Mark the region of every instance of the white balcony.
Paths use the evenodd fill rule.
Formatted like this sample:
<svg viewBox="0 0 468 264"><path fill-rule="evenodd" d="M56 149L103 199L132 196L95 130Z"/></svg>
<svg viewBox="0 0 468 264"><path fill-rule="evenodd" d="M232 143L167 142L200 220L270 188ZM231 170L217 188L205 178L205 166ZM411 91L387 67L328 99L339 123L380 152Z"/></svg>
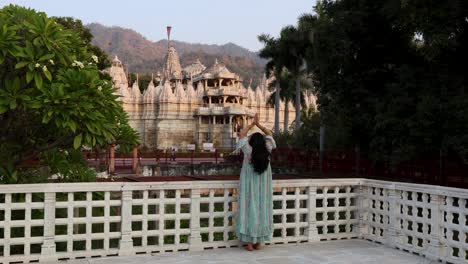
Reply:
<svg viewBox="0 0 468 264"><path fill-rule="evenodd" d="M7 263L11 262L52 261L69 259L117 256L128 256L122 259L118 257L100 260L105 262L134 263L150 262L151 254L158 256L165 252L171 251L171 258L182 258L194 253L173 253L179 251L202 251L206 249L225 248L204 253L230 260L240 251L249 256L238 248L239 244L234 235L234 216L236 208L237 181L201 181L199 182L89 183L11 185L0 185L0 249L0 262ZM306 179L302 180L274 180L274 232L272 241L259 254L265 258L283 256L295 251L298 259L311 258L308 263L395 263L417 263L430 260L454 263L467 263L467 238L468 190L461 189L360 179ZM327 254L321 257L329 262L313 260L310 250L320 249ZM355 262L343 256L351 253L350 247L355 247ZM271 250L279 244L284 244L278 250ZM289 243L296 245L303 243L300 250ZM101 263L97 259L91 259L91 263ZM416 257L406 252L417 254L422 257ZM366 240L379 243L369 244ZM149 255L132 257L137 254Z"/></svg>

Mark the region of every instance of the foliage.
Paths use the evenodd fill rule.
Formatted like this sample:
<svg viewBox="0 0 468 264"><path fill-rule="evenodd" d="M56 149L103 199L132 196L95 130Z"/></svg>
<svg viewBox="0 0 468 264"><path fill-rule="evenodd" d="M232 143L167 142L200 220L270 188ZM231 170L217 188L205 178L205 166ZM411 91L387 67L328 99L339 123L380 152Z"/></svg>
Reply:
<svg viewBox="0 0 468 264"><path fill-rule="evenodd" d="M303 109L301 115L301 122L302 124L299 130L295 131L294 142L294 146L297 148L309 150L319 150L320 130L320 114L312 108L307 109Z"/></svg>
<svg viewBox="0 0 468 264"><path fill-rule="evenodd" d="M63 175L69 175L64 166L50 163L57 162L61 163L69 158L47 158L74 149L78 149L83 145L90 146L103 146L110 143L137 145L137 135L128 125L127 117L118 101L110 82L101 77L97 65L99 60L95 54L91 53L87 44L75 31L65 28L54 20L42 13L12 5L0 9L0 125L2 129L0 133L0 163L2 178L5 182L24 182L28 175L24 165L31 163L42 166L48 166L51 173L55 170Z"/></svg>
<svg viewBox="0 0 468 264"><path fill-rule="evenodd" d="M372 158L379 160L394 160L410 159L422 154L455 152L466 156L468 152L468 100L466 94L466 72L463 65L467 58L468 3L459 0L437 1L411 1L389 0L382 1L362 0L350 0L334 1L324 0L317 3L315 15L305 15L299 19L298 27L307 37L305 55L310 71L313 75L321 114L328 131L331 127L339 128L343 146L355 145Z"/></svg>
<svg viewBox="0 0 468 264"><path fill-rule="evenodd" d="M268 88L273 92L267 100L268 105L274 105L275 101L276 89L277 84L279 81L280 91L280 98L285 102L291 101L295 102L296 98L295 94L296 94L295 86L296 84L296 77L291 74L286 68L283 68L282 72L270 83ZM304 96L306 90L312 89L312 84L310 80L303 75L299 77L302 89L301 90L301 105L305 107L305 100Z"/></svg>
<svg viewBox="0 0 468 264"><path fill-rule="evenodd" d="M301 121L302 125L298 130L291 132L283 131L279 134L274 137L279 148L291 148L309 150L318 150L319 148L320 119L320 114L312 108L308 109L303 109L301 116ZM290 125L294 127L294 124Z"/></svg>
<svg viewBox="0 0 468 264"><path fill-rule="evenodd" d="M303 58L305 53L307 43L305 34L297 27L291 26L285 26L280 33L280 37L276 38L272 37L267 34L263 34L258 37L260 42L264 43L266 45L259 51L259 56L269 60L264 68L267 75L273 74L277 80L280 80L280 87L284 94L290 95L284 98L287 100L295 98L294 99L296 114L295 121L300 121L301 109L302 93L301 91L310 87L302 87L301 85L307 78L306 73L303 68L304 60ZM290 80L282 88L281 85L285 76ZM295 129L299 129L301 124L297 122L296 123Z"/></svg>
<svg viewBox="0 0 468 264"><path fill-rule="evenodd" d="M46 171L45 175L55 175L56 179L61 182L72 182L91 181L95 181L96 177L94 170L88 168L86 161L83 156L80 150L71 149L67 151L57 151L53 150L44 152L41 156L41 164L46 164L47 171Z"/></svg>
<svg viewBox="0 0 468 264"><path fill-rule="evenodd" d="M98 70L103 70L111 66L109 58L105 52L100 48L96 46L91 44L93 37L92 33L91 33L90 29L84 26L81 20L70 17L52 17L56 22L60 24L65 28L69 29L79 34L80 39L84 41L87 46L88 51L98 57L98 62L96 63Z"/></svg>

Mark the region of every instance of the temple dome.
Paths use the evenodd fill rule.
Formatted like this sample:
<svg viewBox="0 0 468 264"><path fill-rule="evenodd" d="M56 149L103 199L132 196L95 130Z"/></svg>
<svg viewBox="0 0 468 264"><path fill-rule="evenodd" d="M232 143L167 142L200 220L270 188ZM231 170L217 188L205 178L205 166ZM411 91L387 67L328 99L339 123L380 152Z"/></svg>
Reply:
<svg viewBox="0 0 468 264"><path fill-rule="evenodd" d="M210 67L206 69L196 78L197 80L204 79L215 79L219 78L232 79L239 79L238 75L234 73L232 73L229 69L228 70L224 64L218 62L217 58L214 64Z"/></svg>
<svg viewBox="0 0 468 264"><path fill-rule="evenodd" d="M190 101L197 101L197 95L192 84L188 82L187 87L185 91L186 93L186 98Z"/></svg>
<svg viewBox="0 0 468 264"><path fill-rule="evenodd" d="M160 86L156 87L154 85L153 81L151 80L143 96L144 96L144 101L147 103L153 103L157 101L161 87Z"/></svg>
<svg viewBox="0 0 468 264"><path fill-rule="evenodd" d="M122 64L120 60L119 60L117 55L115 55L114 59L112 61L112 65L115 66L122 66Z"/></svg>
<svg viewBox="0 0 468 264"><path fill-rule="evenodd" d="M141 99L142 95L140 91L138 83L138 78L133 84L131 89L132 97L135 99L133 100L139 101Z"/></svg>
<svg viewBox="0 0 468 264"><path fill-rule="evenodd" d="M183 69L183 73L185 78L190 78L193 76L195 76L203 72L206 68L206 66L202 64L200 60L198 58L195 62L187 66Z"/></svg>
<svg viewBox="0 0 468 264"><path fill-rule="evenodd" d="M160 100L158 101L173 101L176 99L172 91L172 89L168 81L165 81L163 85L158 99Z"/></svg>
<svg viewBox="0 0 468 264"><path fill-rule="evenodd" d="M115 87L119 87L122 85L128 86L128 82L127 77L122 64L120 60L119 60L117 56L115 56L113 60L110 68L105 71L111 76L113 82L113 86Z"/></svg>
<svg viewBox="0 0 468 264"><path fill-rule="evenodd" d="M184 90L183 85L180 83L176 84L176 85L174 94L176 99L179 101L186 101L186 94Z"/></svg>
<svg viewBox="0 0 468 264"><path fill-rule="evenodd" d="M163 73L164 77L169 80L174 80L174 79L178 80L182 79L182 70L179 57L177 52L175 48L171 45L168 50L168 52L165 58L165 63Z"/></svg>

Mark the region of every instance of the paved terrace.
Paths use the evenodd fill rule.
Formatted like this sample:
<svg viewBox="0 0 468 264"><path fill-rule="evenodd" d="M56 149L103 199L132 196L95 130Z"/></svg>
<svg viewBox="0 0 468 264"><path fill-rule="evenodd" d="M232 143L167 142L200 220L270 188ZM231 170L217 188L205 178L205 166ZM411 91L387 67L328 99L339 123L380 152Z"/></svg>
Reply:
<svg viewBox="0 0 468 264"><path fill-rule="evenodd" d="M374 264L378 262L380 264L429 264L436 263L419 256L389 248L385 246L363 240L341 240L339 241L332 241L309 244L289 245L273 245L264 247L262 250L258 251L249 252L239 248L229 248L196 252L160 253L145 255L122 257L114 257L94 259L89 259L55 262L58 264L171 264L196 264L200 263L235 264L239 263L248 264Z"/></svg>
<svg viewBox="0 0 468 264"><path fill-rule="evenodd" d="M160 182L113 182L13 185L0 185L0 263L48 262L111 263L236 263L428 263L432 261L448 263L468 263L468 190L453 188L362 179L276 179L273 183L274 229L272 241L262 251L248 252L241 248L234 234L235 228L234 216L237 209L237 180L215 180Z"/></svg>

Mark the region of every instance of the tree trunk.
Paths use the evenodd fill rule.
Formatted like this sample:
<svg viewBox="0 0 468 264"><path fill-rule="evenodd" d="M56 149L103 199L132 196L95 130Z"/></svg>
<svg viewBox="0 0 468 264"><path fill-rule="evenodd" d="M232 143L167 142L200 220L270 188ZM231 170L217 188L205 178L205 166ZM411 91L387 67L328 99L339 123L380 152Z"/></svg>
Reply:
<svg viewBox="0 0 468 264"><path fill-rule="evenodd" d="M289 118L289 100L285 99L284 102L285 105L284 110L284 127L283 131L284 133L288 132Z"/></svg>
<svg viewBox="0 0 468 264"><path fill-rule="evenodd" d="M295 109L296 113L295 122L295 129L297 132L301 125L300 123L301 109L301 93L300 80L299 75L296 80L296 92Z"/></svg>
<svg viewBox="0 0 468 264"><path fill-rule="evenodd" d="M279 124L280 106L280 87L278 84L276 88L275 101L275 135L279 135Z"/></svg>

